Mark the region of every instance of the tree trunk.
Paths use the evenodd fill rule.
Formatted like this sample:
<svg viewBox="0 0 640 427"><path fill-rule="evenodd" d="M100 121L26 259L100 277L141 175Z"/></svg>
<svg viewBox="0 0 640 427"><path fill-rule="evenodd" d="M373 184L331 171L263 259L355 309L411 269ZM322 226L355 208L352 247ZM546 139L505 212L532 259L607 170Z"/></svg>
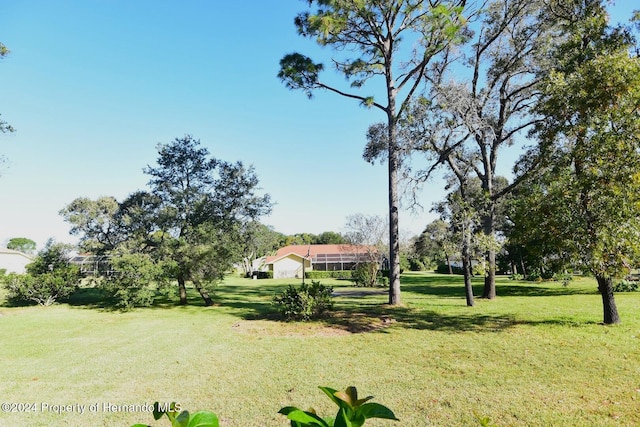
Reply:
<svg viewBox="0 0 640 427"><path fill-rule="evenodd" d="M614 297L613 286L613 279L610 277L596 276L599 291L601 295L603 304L604 320L603 319L604 324L616 324L620 323L620 319Z"/></svg>
<svg viewBox="0 0 640 427"><path fill-rule="evenodd" d="M486 274L485 279L483 294L483 298L492 299L496 299L495 277L496 265L495 267L496 259L496 254L494 249L489 249L491 250L487 251L486 258L488 269Z"/></svg>
<svg viewBox="0 0 640 427"><path fill-rule="evenodd" d="M496 264L496 252L493 246L493 240L495 233L495 202L491 201L487 212L483 219L483 231L486 236L490 237L490 246L486 253L486 262L488 268L486 273L483 294L483 298L492 299L496 298L495 278ZM491 187L487 187L488 194L491 194Z"/></svg>
<svg viewBox="0 0 640 427"><path fill-rule="evenodd" d="M213 302L208 293L206 289L202 286L200 282L196 281L194 281L194 285L200 294L204 301L206 306L208 307L213 305Z"/></svg>
<svg viewBox="0 0 640 427"><path fill-rule="evenodd" d="M395 112L395 98L389 95L388 126L389 145L388 150L388 170L389 214L389 245L390 249L389 270L389 305L401 305L400 277L400 249L399 226L399 208L398 185L399 153L397 145L397 136ZM391 80L389 80L388 87L392 87ZM390 79L390 73L387 77Z"/></svg>
<svg viewBox="0 0 640 427"><path fill-rule="evenodd" d="M185 280L184 278L181 274L178 278L179 294L180 301L179 302L180 305L186 305L187 303L187 296L186 291Z"/></svg>
<svg viewBox="0 0 640 427"><path fill-rule="evenodd" d="M452 275L453 273L452 267L449 256L445 251L445 255L448 268L449 274Z"/></svg>
<svg viewBox="0 0 640 427"><path fill-rule="evenodd" d="M471 244L470 240L471 240L470 230L465 228L464 232L462 250L462 255L463 271L465 287L466 302L468 307L474 306L474 298L472 284L471 263L471 259L470 250Z"/></svg>

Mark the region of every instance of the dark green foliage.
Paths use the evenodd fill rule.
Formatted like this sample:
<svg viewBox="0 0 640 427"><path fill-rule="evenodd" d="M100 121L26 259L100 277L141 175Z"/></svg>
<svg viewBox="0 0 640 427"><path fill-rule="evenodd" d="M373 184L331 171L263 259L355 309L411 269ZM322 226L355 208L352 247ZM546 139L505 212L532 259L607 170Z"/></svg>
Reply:
<svg viewBox="0 0 640 427"><path fill-rule="evenodd" d="M41 274L35 276L28 274L19 274L11 273L3 278L4 287L8 290L8 299L13 302L25 302L30 301L47 307L56 301L67 297L77 289L79 281L79 276L76 268L71 268L66 270L59 270L54 272Z"/></svg>
<svg viewBox="0 0 640 427"><path fill-rule="evenodd" d="M374 397L369 396L362 399L358 399L356 387L351 386L344 391L340 391L327 387L319 387L339 408L335 417L331 417L321 418L312 407L307 412L292 406L282 408L279 413L287 416L291 423L291 427L360 427L365 423L366 419L375 418L385 419L399 421L391 410L385 406L375 403L368 402Z"/></svg>
<svg viewBox="0 0 640 427"><path fill-rule="evenodd" d="M111 260L112 265L116 273L103 279L99 285L110 294L118 308L125 309L130 309L136 306L148 306L152 305L159 285L162 281L163 271L160 265L154 262L152 258L146 254L133 253L114 256Z"/></svg>
<svg viewBox="0 0 640 427"><path fill-rule="evenodd" d="M627 280L623 280L614 285L613 290L613 291L617 293L624 292L633 292L638 291L639 287L639 282L637 281Z"/></svg>
<svg viewBox="0 0 640 427"><path fill-rule="evenodd" d="M435 270L436 273L443 274L449 274L449 266L445 264L439 264ZM461 275L463 274L463 270L461 267L453 266L451 268L452 273Z"/></svg>
<svg viewBox="0 0 640 427"><path fill-rule="evenodd" d="M252 278L254 275L257 276L257 279L273 279L273 271L255 271L252 273L250 272L245 275L248 278Z"/></svg>
<svg viewBox="0 0 640 427"><path fill-rule="evenodd" d="M34 253L36 248L36 244L33 240L26 238L21 237L19 238L14 238L10 239L6 246L8 250L9 249L16 250L25 253L30 254Z"/></svg>
<svg viewBox="0 0 640 427"><path fill-rule="evenodd" d="M332 310L333 306L332 287L326 286L317 281L312 281L312 285L302 284L299 288L291 285L282 293L274 296L272 303L277 306L283 318L288 321L294 320L303 321L307 321L321 318L325 316L326 312Z"/></svg>
<svg viewBox="0 0 640 427"><path fill-rule="evenodd" d="M377 285L377 280L378 266L367 263L357 264L352 273L352 280L356 286L373 287Z"/></svg>
<svg viewBox="0 0 640 427"><path fill-rule="evenodd" d="M49 240L45 247L31 264L27 265L27 274L22 275L13 273L3 278L3 283L8 292L8 299L15 302L23 302L30 301L42 305L47 306L68 296L76 290L80 281L79 269L68 262L68 255L69 247Z"/></svg>

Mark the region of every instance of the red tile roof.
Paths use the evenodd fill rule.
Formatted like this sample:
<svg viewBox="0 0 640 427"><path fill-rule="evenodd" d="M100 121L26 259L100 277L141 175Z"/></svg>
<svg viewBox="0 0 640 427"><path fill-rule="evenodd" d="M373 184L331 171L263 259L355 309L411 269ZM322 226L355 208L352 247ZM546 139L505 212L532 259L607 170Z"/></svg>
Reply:
<svg viewBox="0 0 640 427"><path fill-rule="evenodd" d="M286 246L278 250L275 256L270 256L266 257L266 264L272 263L276 260L291 254L295 254L301 257L313 257L320 254L337 254L346 253L350 254L357 253L364 253L368 250L366 246L362 246L343 244L326 244L322 245L292 245Z"/></svg>

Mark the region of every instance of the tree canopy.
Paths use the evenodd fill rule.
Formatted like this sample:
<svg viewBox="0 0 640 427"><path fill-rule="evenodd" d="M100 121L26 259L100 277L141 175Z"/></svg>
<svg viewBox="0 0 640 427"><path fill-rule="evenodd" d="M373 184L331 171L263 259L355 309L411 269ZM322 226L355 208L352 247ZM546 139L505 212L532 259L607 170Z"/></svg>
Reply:
<svg viewBox="0 0 640 427"><path fill-rule="evenodd" d="M546 119L535 128L539 139L538 154L543 167L538 175L530 180L527 197L523 200L529 211L520 226L533 232L533 226L553 250L565 252L576 259L596 277L603 302L604 324L620 322L613 294L612 279L624 275L640 261L640 120L640 59L633 54L631 39L624 30L609 27L606 11L601 0L588 0L555 4L555 17L561 23L565 37L555 50L555 65L545 77L544 96L537 109Z"/></svg>

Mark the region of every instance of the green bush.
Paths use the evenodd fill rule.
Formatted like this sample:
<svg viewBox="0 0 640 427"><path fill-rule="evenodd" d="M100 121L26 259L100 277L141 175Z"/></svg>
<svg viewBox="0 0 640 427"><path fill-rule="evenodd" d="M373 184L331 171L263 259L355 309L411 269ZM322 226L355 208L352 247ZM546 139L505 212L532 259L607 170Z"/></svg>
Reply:
<svg viewBox="0 0 640 427"><path fill-rule="evenodd" d="M323 317L327 312L333 308L332 291L332 287L325 286L317 281L312 281L312 285L303 284L298 288L291 285L282 293L274 296L272 303L277 306L283 318L288 321L294 320L307 321Z"/></svg>
<svg viewBox="0 0 640 427"><path fill-rule="evenodd" d="M49 240L32 263L26 266L27 274L18 274L12 273L3 277L2 281L8 292L8 300L15 302L35 302L41 305L47 306L52 304L56 301L67 297L77 289L81 278L79 268L70 264L68 255L71 248L69 245L62 244Z"/></svg>
<svg viewBox="0 0 640 427"><path fill-rule="evenodd" d="M639 283L638 281L626 280L622 280L615 285L614 284L613 291L616 292L634 292L638 290L639 288Z"/></svg>
<svg viewBox="0 0 640 427"><path fill-rule="evenodd" d="M8 292L7 297L10 301L17 302L34 302L40 305L49 306L58 300L66 298L78 288L80 278L79 273L77 268L70 267L62 270L55 270L49 273L35 275L10 273L2 279L4 285Z"/></svg>
<svg viewBox="0 0 640 427"><path fill-rule="evenodd" d="M158 287L158 283L162 283L163 271L160 265L154 262L148 254L123 254L115 256L111 259L111 263L116 273L109 276L100 282L100 287L108 292L118 308L123 309L130 309L137 306L149 306L153 303Z"/></svg>
<svg viewBox="0 0 640 427"><path fill-rule="evenodd" d="M509 280L520 281L522 281L524 278L525 277L521 274L515 273L509 276Z"/></svg>
<svg viewBox="0 0 640 427"><path fill-rule="evenodd" d="M352 272L351 280L353 281L356 286L370 287L374 287L378 285L378 281L379 277L385 277L380 275L379 267L377 263L361 263L356 266Z"/></svg>

